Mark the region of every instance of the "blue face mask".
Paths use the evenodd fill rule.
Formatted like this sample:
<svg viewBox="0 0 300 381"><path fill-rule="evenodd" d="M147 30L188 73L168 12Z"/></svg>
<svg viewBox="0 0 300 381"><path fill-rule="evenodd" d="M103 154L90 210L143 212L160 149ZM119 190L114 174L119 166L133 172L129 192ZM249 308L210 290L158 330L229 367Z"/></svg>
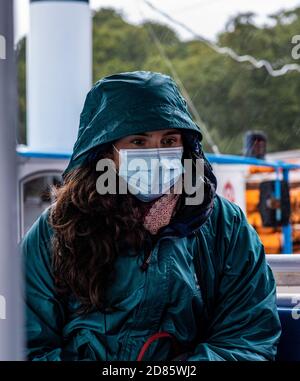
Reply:
<svg viewBox="0 0 300 381"><path fill-rule="evenodd" d="M154 200L169 192L171 188L177 184L181 184L182 174L185 171L181 162L183 151L183 146L179 147L165 148L137 149L122 149L118 150L114 147L119 153L119 177L125 180L128 185L128 190L140 200L144 202L149 202ZM181 190L181 186L177 189Z"/></svg>

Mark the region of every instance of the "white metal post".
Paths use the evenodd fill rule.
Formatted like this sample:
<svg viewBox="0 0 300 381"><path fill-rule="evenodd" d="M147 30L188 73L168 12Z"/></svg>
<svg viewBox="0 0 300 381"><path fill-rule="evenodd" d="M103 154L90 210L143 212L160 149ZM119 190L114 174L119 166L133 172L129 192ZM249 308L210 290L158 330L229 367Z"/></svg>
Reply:
<svg viewBox="0 0 300 381"><path fill-rule="evenodd" d="M0 38L2 51L0 55L0 360L7 361L21 360L23 356L23 324L22 281L21 259L17 249L17 187L16 164L16 132L17 110L16 71L13 34L13 0L0 0Z"/></svg>
<svg viewBox="0 0 300 381"><path fill-rule="evenodd" d="M55 0L30 0L30 27L27 42L26 59L27 67L27 144L33 150L45 152L71 152L77 136L79 121L79 116L83 106L85 97L92 84L92 24L91 11L88 0Z"/></svg>

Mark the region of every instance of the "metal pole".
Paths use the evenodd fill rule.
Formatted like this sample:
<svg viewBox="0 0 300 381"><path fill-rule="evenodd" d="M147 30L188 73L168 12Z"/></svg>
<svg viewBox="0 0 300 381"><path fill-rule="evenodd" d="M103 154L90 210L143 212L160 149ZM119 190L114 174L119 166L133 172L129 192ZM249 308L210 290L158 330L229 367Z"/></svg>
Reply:
<svg viewBox="0 0 300 381"><path fill-rule="evenodd" d="M280 200L281 198L281 183L280 178L279 167L276 167L276 176L274 188L274 195L276 200ZM281 219L281 215L282 213L281 208L276 208L276 221L280 221Z"/></svg>
<svg viewBox="0 0 300 381"><path fill-rule="evenodd" d="M0 360L21 360L23 356L23 323L22 314L23 306L21 297L22 293L21 281L22 277L20 256L17 249L17 192L16 157L16 129L17 111L16 70L14 50L13 27L13 0L0 0L0 39L2 52L0 52L0 185L0 281Z"/></svg>
<svg viewBox="0 0 300 381"><path fill-rule="evenodd" d="M293 242L292 227L291 223L288 223L288 224L282 227L284 243L283 244L283 254L292 254L293 252ZM283 170L283 180L287 182L288 184L289 178L289 170L285 168Z"/></svg>

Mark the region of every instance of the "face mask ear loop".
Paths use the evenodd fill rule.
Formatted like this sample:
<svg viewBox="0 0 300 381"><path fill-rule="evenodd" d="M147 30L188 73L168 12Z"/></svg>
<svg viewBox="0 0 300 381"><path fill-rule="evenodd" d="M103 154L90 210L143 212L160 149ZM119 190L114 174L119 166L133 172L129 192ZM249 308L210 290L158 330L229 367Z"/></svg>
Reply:
<svg viewBox="0 0 300 381"><path fill-rule="evenodd" d="M120 160L120 151L116 148L114 144L112 144L113 148L115 149L119 156L119 162Z"/></svg>
<svg viewBox="0 0 300 381"><path fill-rule="evenodd" d="M114 144L112 144L113 148L117 151L118 154L120 154L120 151L116 148Z"/></svg>

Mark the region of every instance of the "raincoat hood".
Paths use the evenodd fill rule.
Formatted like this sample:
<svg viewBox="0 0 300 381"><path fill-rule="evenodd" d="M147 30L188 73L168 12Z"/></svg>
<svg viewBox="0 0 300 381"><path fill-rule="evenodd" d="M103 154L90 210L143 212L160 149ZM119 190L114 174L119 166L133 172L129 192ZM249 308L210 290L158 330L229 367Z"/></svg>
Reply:
<svg viewBox="0 0 300 381"><path fill-rule="evenodd" d="M73 148L73 152L68 166L63 173L63 178L71 170L81 165L86 159L90 151L103 144L112 142L126 136L142 132L172 128L195 131L200 143L202 136L199 126L193 122L185 101L172 78L164 74L147 71L135 71L115 74L105 77L95 83L87 95L80 117L80 124L77 139Z"/></svg>

